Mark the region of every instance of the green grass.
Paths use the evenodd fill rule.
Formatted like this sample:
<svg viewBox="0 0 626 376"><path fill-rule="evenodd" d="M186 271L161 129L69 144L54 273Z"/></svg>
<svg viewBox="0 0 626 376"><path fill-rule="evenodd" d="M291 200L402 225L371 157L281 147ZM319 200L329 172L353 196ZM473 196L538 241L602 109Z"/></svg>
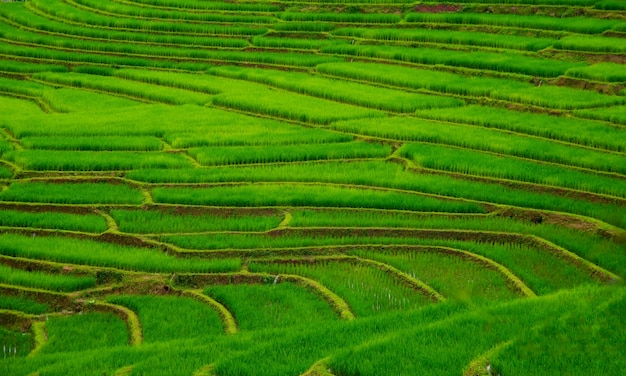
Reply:
<svg viewBox="0 0 626 376"><path fill-rule="evenodd" d="M492 52L473 51L469 52L464 51L446 50L425 47L417 48L380 45L332 45L321 48L321 51L325 53L399 61L427 65L444 65L484 70L488 70L546 77L557 77L569 69L578 67L585 65L580 63L530 57L510 51Z"/></svg>
<svg viewBox="0 0 626 376"><path fill-rule="evenodd" d="M76 112L100 110L105 110L111 108L123 108L136 106L141 103L130 99L83 90L66 88L59 88L55 90L47 90L43 92L43 98L55 111L62 112Z"/></svg>
<svg viewBox="0 0 626 376"><path fill-rule="evenodd" d="M372 14L346 13L310 13L306 12L298 13L287 12L282 13L281 18L286 21L309 22L325 22L348 23L361 23L384 24L392 24L400 22L402 18L398 15L392 14L370 13Z"/></svg>
<svg viewBox="0 0 626 376"><path fill-rule="evenodd" d="M67 67L61 65L47 64L38 64L34 63L20 62L8 60L0 60L0 72L14 73L23 74L52 71L53 72L66 72L68 71Z"/></svg>
<svg viewBox="0 0 626 376"><path fill-rule="evenodd" d="M109 267L127 270L136 270L150 272L223 272L239 270L240 265L240 259L204 260L191 258L181 259L165 254L162 250L117 245L89 240L67 238L55 236L49 237L44 236L32 237L10 234L1 234L0 239L0 253L14 257L23 257L56 262L79 264L104 267Z"/></svg>
<svg viewBox="0 0 626 376"><path fill-rule="evenodd" d="M584 51L621 54L626 52L626 42L621 38L617 38L593 36L574 35L562 38L554 43L554 47L560 49L567 50Z"/></svg>
<svg viewBox="0 0 626 376"><path fill-rule="evenodd" d="M421 252L405 252L399 251L379 252L367 251L355 251L350 253L362 258L375 260L393 266L430 286L447 298L459 301L492 302L519 298L519 294L510 289L503 275L469 259L450 254L434 252L425 250Z"/></svg>
<svg viewBox="0 0 626 376"><path fill-rule="evenodd" d="M463 102L457 99L426 95L382 88L377 88L361 84L330 79L324 77L294 72L271 71L267 70L232 67L221 67L208 70L213 74L252 81L266 84L294 92L306 94L326 99L394 112L410 112L420 109L456 107L463 105Z"/></svg>
<svg viewBox="0 0 626 376"><path fill-rule="evenodd" d="M46 211L45 208L40 211L28 211L28 207L23 210L2 209L0 212L0 226L17 227L42 228L68 230L97 233L104 232L107 228L106 222L103 217L95 214L78 214L50 211Z"/></svg>
<svg viewBox="0 0 626 376"><path fill-rule="evenodd" d="M622 82L626 81L626 75L623 70L623 65L612 63L598 63L588 67L576 68L571 69L566 72L566 76L577 78L587 79L596 81L613 82Z"/></svg>
<svg viewBox="0 0 626 376"><path fill-rule="evenodd" d="M333 143L305 145L280 145L269 148L265 146L243 146L191 149L190 153L201 165L208 166L252 163L256 164L278 162L287 162L340 159L363 158L382 158L391 154L392 150L390 145L362 142L348 142L344 143Z"/></svg>
<svg viewBox="0 0 626 376"><path fill-rule="evenodd" d="M428 144L406 144L400 149L400 153L423 167L466 174L522 181L552 186L556 186L616 196L626 198L626 183L623 179L613 178L565 168L558 166L509 157L504 157L463 149L449 148Z"/></svg>
<svg viewBox="0 0 626 376"><path fill-rule="evenodd" d="M313 292L289 282L280 282L282 283L255 285L251 284L225 285L210 286L204 290L204 294L209 295L221 303L233 313L241 330L267 330L292 326L301 326L322 325L328 321L335 320L336 316L328 304Z"/></svg>
<svg viewBox="0 0 626 376"><path fill-rule="evenodd" d="M144 136L131 137L103 136L90 137L82 136L62 136L60 137L27 137L20 139L20 144L28 149L49 150L86 151L157 151L162 149L163 145L161 141L156 137Z"/></svg>
<svg viewBox="0 0 626 376"><path fill-rule="evenodd" d="M199 301L190 298L175 296L154 296L150 295L142 296L124 295L118 296L112 295L106 298L108 302L124 306L134 311L139 317L145 343L168 341L175 339L181 339L219 335L223 331L219 316L211 307Z"/></svg>
<svg viewBox="0 0 626 376"><path fill-rule="evenodd" d="M626 125L626 106L611 106L613 107L594 109L576 111L575 115L587 118L606 121L613 123L622 125Z"/></svg>
<svg viewBox="0 0 626 376"><path fill-rule="evenodd" d="M507 187L500 184L474 181L457 177L406 171L402 165L377 161L342 163L335 162L278 166L270 166L227 168L203 170L146 170L129 172L128 176L141 181L190 183L207 182L305 182L353 184L393 188L523 207L567 212L594 217L623 228L626 224L626 217L612 205L599 204L552 194L535 192ZM177 192L175 188L168 190L155 189L155 194L170 203L237 205L271 205L313 206L323 204L327 206L359 207L427 211L466 212L483 212L475 207L463 210L452 207L416 206L415 197L410 199L411 204L383 205L384 201L390 204L393 196L382 192L387 198L380 201L381 205L373 205L375 201L352 204L347 198L354 194L345 195L340 190L329 187L323 190L336 195L324 201L322 196L315 197L311 192L319 192L318 187L291 188L287 185L251 186L212 188L206 190L222 197L191 198L194 193L205 193L203 189L197 190L187 188L177 193L176 198L168 192ZM291 191L295 196L297 192L310 194L312 198L300 200L294 197L285 196ZM267 194L272 191L272 196L256 198L257 194ZM243 198L225 197L241 192ZM285 191L279 197L275 197L281 189ZM355 193L360 191L348 191Z"/></svg>
<svg viewBox="0 0 626 376"><path fill-rule="evenodd" d="M49 183L35 182L27 183L21 182L11 183L9 189L0 193L0 199L5 201L28 202L54 203L63 204L141 204L143 199L142 193L135 189L122 184L94 183Z"/></svg>
<svg viewBox="0 0 626 376"><path fill-rule="evenodd" d="M344 298L354 313L358 316L369 316L391 311L409 309L423 306L431 302L418 291L412 290L383 271L367 265L356 263L326 261L310 262L297 260L292 262L270 263L254 262L250 264L250 270L254 272L259 271L281 274L294 274L312 278Z"/></svg>
<svg viewBox="0 0 626 376"><path fill-rule="evenodd" d="M82 277L66 275L62 275L16 269L6 266L0 264L0 283L16 285L63 292L75 291L93 287L95 286L95 281L94 277Z"/></svg>
<svg viewBox="0 0 626 376"><path fill-rule="evenodd" d="M623 154L616 154L559 143L544 139L531 138L490 129L403 117L392 117L382 120L362 120L333 123L332 127L337 130L356 134L379 137L402 141L414 141L436 143L476 150L497 153L548 162L552 162L570 166L587 168L600 171L626 173L625 159Z"/></svg>
<svg viewBox="0 0 626 376"><path fill-rule="evenodd" d="M626 151L626 137L620 128L612 127L602 123L563 116L552 116L527 112L521 112L485 106L470 105L451 111L444 111L436 109L416 112L416 116L421 118L476 125L483 127L501 129L558 140L599 148L623 152Z"/></svg>
<svg viewBox="0 0 626 376"><path fill-rule="evenodd" d="M26 114L35 115L43 113L41 108L33 101L22 99L20 99L8 96L0 95L0 110L3 114L3 119L0 120L0 124L4 126L7 119L16 116L23 116ZM2 149L3 151L7 148L2 145ZM3 139L1 144L5 144Z"/></svg>
<svg viewBox="0 0 626 376"><path fill-rule="evenodd" d="M111 215L119 225L120 231L132 233L185 233L215 231L267 231L277 226L282 221L282 217L273 212L266 215L259 215L240 213L219 212L203 211L199 210L195 211L190 210L186 212L181 210L164 209L162 210L111 210Z"/></svg>
<svg viewBox="0 0 626 376"><path fill-rule="evenodd" d="M51 171L92 171L125 170L147 168L184 168L192 165L188 158L181 154L175 153L115 151L85 151L47 150L24 150L5 153L4 157L28 170Z"/></svg>
<svg viewBox="0 0 626 376"><path fill-rule="evenodd" d="M353 27L351 28L342 28L331 31L333 35L344 37L352 37L370 40L384 41L409 42L416 42L436 44L477 46L508 49L535 51L541 50L552 45L556 41L555 39L493 34L477 32L469 32L448 30L422 29L414 28L408 29L360 28Z"/></svg>
<svg viewBox="0 0 626 376"><path fill-rule="evenodd" d="M26 313L35 314L41 314L47 312L49 312L50 308L47 304L39 303L25 297L21 296L10 296L0 295L0 309L5 309L18 311Z"/></svg>
<svg viewBox="0 0 626 376"><path fill-rule="evenodd" d="M65 316L50 317L46 322L46 330L48 337L48 341L41 350L41 354L51 354L63 352L70 353L92 349L97 349L127 345L128 341L128 336L124 322L116 316L111 313L84 313Z"/></svg>
<svg viewBox="0 0 626 376"><path fill-rule="evenodd" d="M394 86L400 88L421 89L448 94L476 97L484 97L516 103L559 109L570 109L585 108L595 106L607 106L623 103L624 99L620 97L605 95L590 91L578 90L566 87L549 86L545 85L538 87L524 82L495 78L471 77L445 72L432 71L421 69L380 64L360 63L330 63L317 66L317 71L329 75Z"/></svg>
<svg viewBox="0 0 626 376"><path fill-rule="evenodd" d="M405 16L406 22L435 23L444 23L466 25L483 25L547 30L566 31L578 33L593 34L598 34L610 29L621 22L617 20L608 20L585 17L557 17L539 16L535 15L529 16L510 14L457 13L441 13L437 14L419 13L410 13Z"/></svg>
<svg viewBox="0 0 626 376"><path fill-rule="evenodd" d="M426 211L467 212L482 212L482 208L475 204L450 201L406 193L378 191L370 189L348 188L320 185L271 184L246 184L241 185L207 188L154 188L152 193L156 202L175 204L200 205L239 206L312 206L335 207L361 207Z"/></svg>
<svg viewBox="0 0 626 376"><path fill-rule="evenodd" d="M154 85L119 80L111 77L73 73L58 74L54 73L43 73L35 75L35 78L54 84L60 84L78 88L83 88L96 90L119 95L129 96L133 98L170 104L194 104L203 105L211 101L209 96L197 93L181 90L168 88L168 89Z"/></svg>

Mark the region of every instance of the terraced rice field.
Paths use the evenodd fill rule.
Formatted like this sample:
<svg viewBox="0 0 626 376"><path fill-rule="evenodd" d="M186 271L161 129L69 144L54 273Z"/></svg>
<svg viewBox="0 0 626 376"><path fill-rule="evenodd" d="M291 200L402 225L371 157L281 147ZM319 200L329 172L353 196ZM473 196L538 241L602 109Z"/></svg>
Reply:
<svg viewBox="0 0 626 376"><path fill-rule="evenodd" d="M624 0L465 0L445 3L392 0L215 1L203 0L33 0L0 2L0 334L3 344L1 375L297 375L320 376L395 375L622 375L626 366L626 288L626 8Z"/></svg>

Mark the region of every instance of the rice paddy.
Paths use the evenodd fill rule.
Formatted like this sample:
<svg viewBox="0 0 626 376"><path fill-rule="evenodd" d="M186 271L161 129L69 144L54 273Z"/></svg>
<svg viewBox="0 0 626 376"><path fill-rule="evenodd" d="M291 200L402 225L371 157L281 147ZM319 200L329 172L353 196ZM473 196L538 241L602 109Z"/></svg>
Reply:
<svg viewBox="0 0 626 376"><path fill-rule="evenodd" d="M0 2L0 326L2 375L339 375L527 375L531 374L620 375L626 367L624 331L626 258L626 57L624 4L611 0L551 0L430 2L338 0L292 2L163 0L34 0Z"/></svg>

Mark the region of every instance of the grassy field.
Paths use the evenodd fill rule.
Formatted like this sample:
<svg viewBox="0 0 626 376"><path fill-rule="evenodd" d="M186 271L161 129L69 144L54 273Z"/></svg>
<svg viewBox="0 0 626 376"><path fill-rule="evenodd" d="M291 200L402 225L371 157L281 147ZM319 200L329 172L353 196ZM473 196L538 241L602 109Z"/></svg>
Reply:
<svg viewBox="0 0 626 376"><path fill-rule="evenodd" d="M0 2L0 339L0 375L23 376L89 375L286 376L446 375L622 375L626 366L626 287L626 7L621 0L538 0L415 2L400 0L208 1L186 0L31 0Z"/></svg>

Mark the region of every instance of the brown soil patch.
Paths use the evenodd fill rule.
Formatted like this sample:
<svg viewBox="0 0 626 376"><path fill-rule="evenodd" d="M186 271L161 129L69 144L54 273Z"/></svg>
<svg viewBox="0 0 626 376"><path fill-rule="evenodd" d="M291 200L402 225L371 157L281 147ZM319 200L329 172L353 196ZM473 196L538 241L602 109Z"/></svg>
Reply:
<svg viewBox="0 0 626 376"><path fill-rule="evenodd" d="M462 10L464 6L453 4L420 4L414 7L414 12L431 13L454 12L458 12Z"/></svg>

